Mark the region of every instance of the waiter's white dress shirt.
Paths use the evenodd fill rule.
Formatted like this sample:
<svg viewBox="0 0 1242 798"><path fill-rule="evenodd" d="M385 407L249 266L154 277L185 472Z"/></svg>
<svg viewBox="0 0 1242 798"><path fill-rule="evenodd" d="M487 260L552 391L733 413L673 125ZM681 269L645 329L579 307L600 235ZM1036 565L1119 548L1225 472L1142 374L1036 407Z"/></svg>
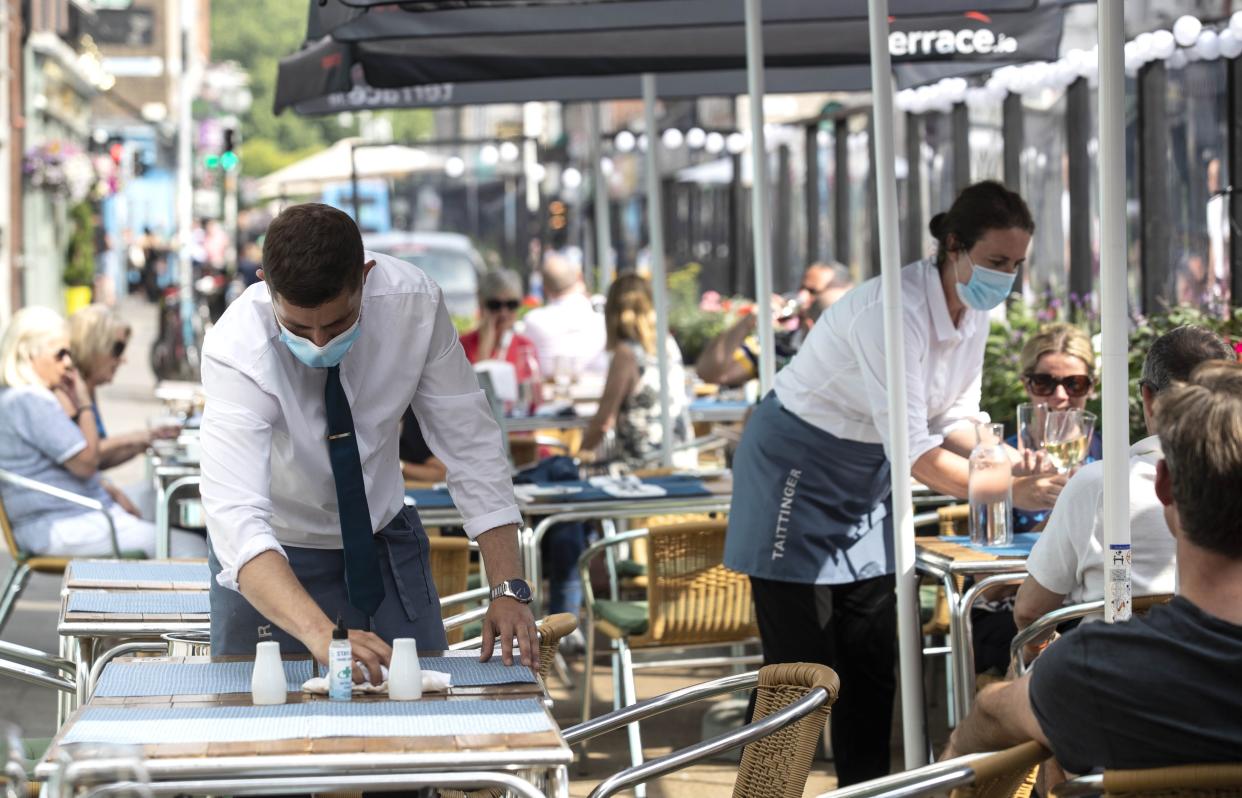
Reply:
<svg viewBox="0 0 1242 798"><path fill-rule="evenodd" d="M334 479L327 451L324 391L327 370L305 367L281 341L266 283L247 288L207 334L203 354L202 376L206 400L202 426L202 496L212 548L220 563L219 584L237 591L237 575L244 564L266 550L283 551L283 546L329 549L342 547ZM430 449L447 465L449 489L471 538L491 529L521 522L498 427L462 348L438 286L415 266L382 254L366 252L366 259L377 261L364 283L359 336L340 364L340 378L350 402L373 529L383 529L402 508L405 489L398 458L399 422L407 406L412 406Z"/></svg>
<svg viewBox="0 0 1242 798"><path fill-rule="evenodd" d="M775 376L774 391L784 407L801 419L838 437L865 443L881 443L891 458L881 278L875 277L848 292L822 314L794 359ZM988 313L967 308L958 328L952 323L937 268L931 259L906 265L901 273L907 397L906 422L908 427L910 466L928 451L940 445L950 428L967 421L988 421L989 417L980 410L982 362L989 328Z"/></svg>

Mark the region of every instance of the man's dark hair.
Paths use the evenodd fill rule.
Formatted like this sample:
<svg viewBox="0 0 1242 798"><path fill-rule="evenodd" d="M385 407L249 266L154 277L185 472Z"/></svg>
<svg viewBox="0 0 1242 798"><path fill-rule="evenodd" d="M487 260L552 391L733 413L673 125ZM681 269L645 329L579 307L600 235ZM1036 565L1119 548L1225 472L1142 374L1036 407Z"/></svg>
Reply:
<svg viewBox="0 0 1242 798"><path fill-rule="evenodd" d="M343 293L357 291L363 280L364 253L360 232L352 218L338 209L320 203L307 203L288 207L272 221L267 230L262 253L262 269L270 291L296 307L313 308L332 300Z"/></svg>
<svg viewBox="0 0 1242 798"><path fill-rule="evenodd" d="M1218 335L1205 327L1194 325L1183 325L1168 332L1156 339L1148 350L1143 366L1140 384L1145 385L1154 393L1158 394L1175 381L1186 382L1197 366L1211 360L1236 360L1236 355L1227 343Z"/></svg>

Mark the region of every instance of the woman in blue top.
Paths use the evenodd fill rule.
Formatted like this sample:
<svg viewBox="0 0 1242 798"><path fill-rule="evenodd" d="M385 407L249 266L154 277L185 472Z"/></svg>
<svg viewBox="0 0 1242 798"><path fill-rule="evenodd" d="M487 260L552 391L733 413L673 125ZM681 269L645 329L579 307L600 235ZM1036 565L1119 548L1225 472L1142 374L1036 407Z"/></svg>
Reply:
<svg viewBox="0 0 1242 798"><path fill-rule="evenodd" d="M1095 384L1095 356L1091 340L1084 331L1070 324L1055 323L1043 327L1025 343L1020 357L1021 379L1032 404L1046 404L1049 410L1084 409ZM1052 508L1033 510L1023 509L1014 505L1014 532L1027 532L1041 528ZM1102 449L1099 431L1092 436L1084 464L1100 459ZM1006 441L1013 446L1017 445L1017 433Z"/></svg>

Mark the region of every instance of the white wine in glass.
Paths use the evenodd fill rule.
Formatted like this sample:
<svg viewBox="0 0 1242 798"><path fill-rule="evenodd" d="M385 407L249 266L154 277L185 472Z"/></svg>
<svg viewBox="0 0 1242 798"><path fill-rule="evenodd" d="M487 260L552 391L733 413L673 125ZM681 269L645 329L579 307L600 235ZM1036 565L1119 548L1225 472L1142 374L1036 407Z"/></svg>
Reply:
<svg viewBox="0 0 1242 798"><path fill-rule="evenodd" d="M1096 416L1088 411L1072 408L1048 411L1044 440L1044 450L1059 474L1066 474L1082 463L1086 456L1096 421Z"/></svg>
<svg viewBox="0 0 1242 798"><path fill-rule="evenodd" d="M1087 440L1083 435L1075 438L1054 443L1046 442L1044 449L1053 466L1061 473L1065 473L1081 463L1084 458L1087 447Z"/></svg>

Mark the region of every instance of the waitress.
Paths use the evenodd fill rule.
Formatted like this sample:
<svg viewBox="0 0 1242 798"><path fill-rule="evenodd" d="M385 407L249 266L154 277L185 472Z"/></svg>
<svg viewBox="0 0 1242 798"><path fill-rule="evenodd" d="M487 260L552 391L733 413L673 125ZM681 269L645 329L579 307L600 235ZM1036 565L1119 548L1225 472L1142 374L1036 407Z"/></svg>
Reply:
<svg viewBox="0 0 1242 798"><path fill-rule="evenodd" d="M817 662L834 667L844 685L833 712L832 741L840 786L887 775L895 684L896 638L894 543L890 506L889 426L881 281L877 276L845 295L826 311L750 419L734 460L734 490L724 564L750 576L766 663ZM1035 224L1021 196L990 180L965 188L949 210L934 217L929 228L937 243L936 257L907 265L901 272L910 463L913 477L936 492L964 498L967 494L968 456L976 441L973 421L988 419L980 410L981 373L991 311L1010 295L1016 271L1024 262ZM1014 480L1015 504L1042 507L1056 487L1045 477Z"/></svg>

